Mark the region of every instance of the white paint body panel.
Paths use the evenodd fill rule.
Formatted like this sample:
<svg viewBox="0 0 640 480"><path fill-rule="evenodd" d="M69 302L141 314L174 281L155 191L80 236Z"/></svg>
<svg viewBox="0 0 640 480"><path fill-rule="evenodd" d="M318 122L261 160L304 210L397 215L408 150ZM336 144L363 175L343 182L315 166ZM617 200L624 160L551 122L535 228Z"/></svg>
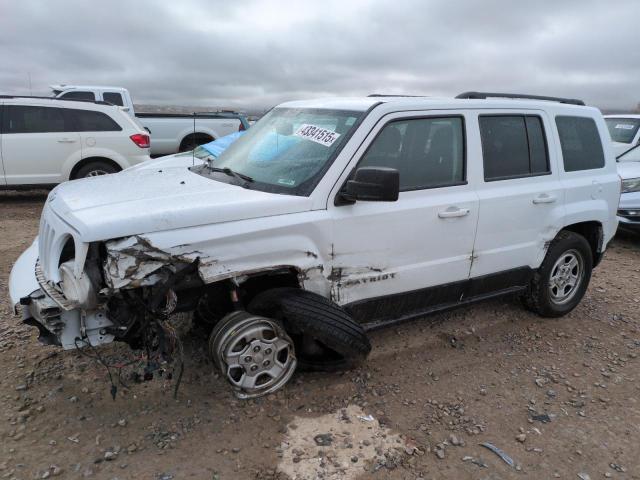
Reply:
<svg viewBox="0 0 640 480"><path fill-rule="evenodd" d="M376 105L346 143L309 197L272 194L243 188L203 177L189 171L190 158L172 157L138 166L117 174L64 184L52 191L42 218L40 255L48 279L56 281L55 267L63 237L70 235L76 240L76 251L85 252L89 243L137 236L138 241L180 259L200 259L199 274L206 283L284 267L296 270L304 287L342 304L464 280L519 267L537 268L543 260L548 244L563 227L577 222L596 221L603 227L603 249L615 232L620 185L606 127L597 109L552 103L509 100L393 99L370 98L289 103L287 107L339 108L365 110ZM335 197L372 140L387 120L407 117L463 114L466 126L467 184L400 193L398 202L357 202L351 205L334 206ZM542 116L547 136L552 174L495 182L484 182L481 145L477 118L480 113L533 113ZM565 174L554 119L555 115L585 115L595 118L605 147L606 165L602 169ZM24 280L27 258L15 265L21 272L12 275L12 300L29 294L33 284ZM469 210L467 215L454 218L439 218L438 213L453 207ZM551 203L533 204L534 198L546 194L556 199ZM76 259L76 269L81 272L83 259Z"/></svg>

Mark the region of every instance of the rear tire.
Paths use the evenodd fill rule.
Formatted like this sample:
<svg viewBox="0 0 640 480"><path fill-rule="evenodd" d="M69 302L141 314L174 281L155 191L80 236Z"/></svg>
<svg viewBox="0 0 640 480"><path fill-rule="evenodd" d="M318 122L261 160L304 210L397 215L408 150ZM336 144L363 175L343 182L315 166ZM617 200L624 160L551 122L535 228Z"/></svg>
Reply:
<svg viewBox="0 0 640 480"><path fill-rule="evenodd" d="M248 311L281 320L294 342L299 368L309 371L338 371L353 368L361 363L371 350L370 342L362 326L355 322L345 310L331 301L314 293L294 288L276 288L258 294L249 304Z"/></svg>
<svg viewBox="0 0 640 480"><path fill-rule="evenodd" d="M523 299L526 307L543 317L559 317L567 314L577 306L583 297L590 281L593 265L593 258L590 245L584 237L574 232L562 230L551 243L541 266L535 273L527 292Z"/></svg>
<svg viewBox="0 0 640 480"><path fill-rule="evenodd" d="M120 170L111 164L105 161L100 161L98 160L89 162L78 169L73 178L73 179L77 179L98 176L115 173Z"/></svg>

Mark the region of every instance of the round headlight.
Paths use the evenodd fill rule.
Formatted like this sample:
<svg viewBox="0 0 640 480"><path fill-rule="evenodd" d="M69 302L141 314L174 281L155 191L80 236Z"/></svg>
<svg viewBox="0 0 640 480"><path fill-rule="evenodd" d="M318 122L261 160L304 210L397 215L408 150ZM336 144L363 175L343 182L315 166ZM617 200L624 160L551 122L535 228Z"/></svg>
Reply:
<svg viewBox="0 0 640 480"><path fill-rule="evenodd" d="M97 298L94 287L87 274L83 271L78 280L73 273L74 260L70 260L60 265L59 269L60 283L60 287L65 298L79 307L86 308L90 308L95 307Z"/></svg>

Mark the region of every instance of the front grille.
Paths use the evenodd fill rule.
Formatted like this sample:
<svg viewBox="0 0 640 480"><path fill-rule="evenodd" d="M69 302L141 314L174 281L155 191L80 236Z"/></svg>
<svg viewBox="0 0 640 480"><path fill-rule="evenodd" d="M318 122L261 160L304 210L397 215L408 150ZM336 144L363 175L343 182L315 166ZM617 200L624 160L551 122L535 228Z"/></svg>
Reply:
<svg viewBox="0 0 640 480"><path fill-rule="evenodd" d="M640 222L640 209L620 209L617 213L619 216L631 221L638 222Z"/></svg>
<svg viewBox="0 0 640 480"><path fill-rule="evenodd" d="M49 297L59 306L65 310L69 310L73 309L73 305L56 289L47 281L45 274L41 266L40 261L37 261L35 269L35 275L38 283L45 294Z"/></svg>

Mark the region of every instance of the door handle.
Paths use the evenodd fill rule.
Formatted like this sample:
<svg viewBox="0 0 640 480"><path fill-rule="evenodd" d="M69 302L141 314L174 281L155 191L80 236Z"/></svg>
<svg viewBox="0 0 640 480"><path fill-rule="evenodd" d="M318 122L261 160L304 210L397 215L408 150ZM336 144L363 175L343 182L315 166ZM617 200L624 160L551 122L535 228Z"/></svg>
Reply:
<svg viewBox="0 0 640 480"><path fill-rule="evenodd" d="M557 196L544 193L543 193L533 199L533 203L536 204L548 204L553 203L557 200Z"/></svg>
<svg viewBox="0 0 640 480"><path fill-rule="evenodd" d="M73 139L64 138L62 139L57 140L58 143L74 143L77 141Z"/></svg>
<svg viewBox="0 0 640 480"><path fill-rule="evenodd" d="M449 218L462 217L468 215L470 212L470 210L465 208L450 207L446 210L438 212L438 218Z"/></svg>

